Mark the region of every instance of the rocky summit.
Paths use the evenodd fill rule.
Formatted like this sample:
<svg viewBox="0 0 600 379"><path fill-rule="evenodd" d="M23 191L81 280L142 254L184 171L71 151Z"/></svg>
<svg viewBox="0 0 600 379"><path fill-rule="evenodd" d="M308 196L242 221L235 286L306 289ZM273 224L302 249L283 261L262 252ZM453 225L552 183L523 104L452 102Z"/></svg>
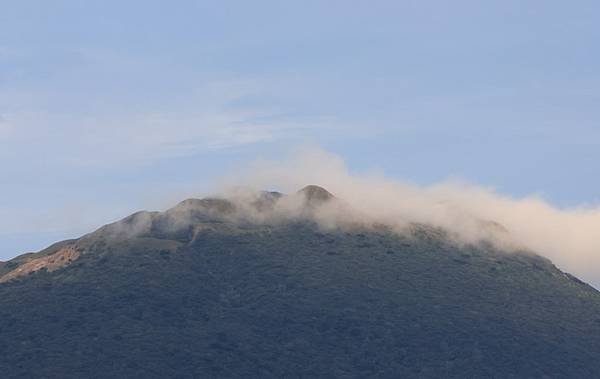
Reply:
<svg viewBox="0 0 600 379"><path fill-rule="evenodd" d="M140 212L82 237L57 243L40 252L23 255L0 264L0 376L4 378L215 378L227 377L426 378L594 378L600 374L600 293L538 255L527 252L505 252L488 243L465 245L456 242L443 230L427 225L413 225L401 234L389 228L358 223L325 228L314 214L339 200L319 186L309 186L291 196L269 191L235 200L226 197L187 200L164 212Z"/></svg>

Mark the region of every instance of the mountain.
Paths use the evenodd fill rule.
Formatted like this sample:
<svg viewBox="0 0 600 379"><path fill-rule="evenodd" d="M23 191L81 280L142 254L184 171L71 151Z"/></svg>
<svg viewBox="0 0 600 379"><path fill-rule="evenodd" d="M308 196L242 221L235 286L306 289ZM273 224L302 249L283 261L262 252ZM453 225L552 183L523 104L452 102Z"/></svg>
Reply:
<svg viewBox="0 0 600 379"><path fill-rule="evenodd" d="M403 234L383 225L370 225L351 212L351 206L322 188L310 186L291 196L273 192L219 198L189 199L164 212L140 212L77 239L60 242L37 253L26 254L0 264L0 376L4 378L180 378L220 377L543 378L591 378L600 376L600 292L556 268L549 260L528 252L505 252L490 243L466 244L455 241L446 231L427 225L409 225ZM490 227L506 234L501 225L490 223Z"/></svg>

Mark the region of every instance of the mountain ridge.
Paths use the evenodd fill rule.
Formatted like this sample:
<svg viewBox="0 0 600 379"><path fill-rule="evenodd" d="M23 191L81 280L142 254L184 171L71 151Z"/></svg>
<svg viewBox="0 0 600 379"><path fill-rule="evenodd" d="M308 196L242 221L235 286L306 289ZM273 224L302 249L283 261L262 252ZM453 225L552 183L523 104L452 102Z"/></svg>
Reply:
<svg viewBox="0 0 600 379"><path fill-rule="evenodd" d="M65 249L76 249L81 255L57 270L42 269L0 283L0 333L5 343L0 346L0 370L9 377L271 377L294 376L327 377L415 377L422 378L507 377L571 378L592 377L600 370L600 292L559 269L547 259L527 252L507 253L490 244L459 244L440 228L415 223L404 235L382 225L368 227L353 220L332 228L321 216L333 207L350 205L327 201L314 207L304 204L302 191L291 195L264 193L240 196L242 200L210 199L187 199L164 212L138 212L76 239L57 243L37 253L20 256L0 266L0 274L14 260L10 273L35 259L46 259Z"/></svg>

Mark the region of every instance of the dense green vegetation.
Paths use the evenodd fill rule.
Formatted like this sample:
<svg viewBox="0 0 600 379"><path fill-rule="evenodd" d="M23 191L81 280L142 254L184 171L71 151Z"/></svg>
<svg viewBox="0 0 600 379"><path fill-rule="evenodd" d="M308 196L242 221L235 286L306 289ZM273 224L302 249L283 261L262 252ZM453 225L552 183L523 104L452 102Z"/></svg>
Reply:
<svg viewBox="0 0 600 379"><path fill-rule="evenodd" d="M401 237L384 230L322 230L308 220L274 225L258 225L227 222L199 211L193 224L165 229L160 215L152 214L152 227L138 235L113 237L104 229L76 241L84 254L69 266L54 272L39 272L0 285L0 377L71 378L313 377L534 378L596 378L600 370L600 293L556 268L549 261L534 255L501 253L489 246L458 246L447 239L441 231L416 226L411 236ZM1 274L19 263L17 259L0 266ZM39 254L52 254L60 245Z"/></svg>

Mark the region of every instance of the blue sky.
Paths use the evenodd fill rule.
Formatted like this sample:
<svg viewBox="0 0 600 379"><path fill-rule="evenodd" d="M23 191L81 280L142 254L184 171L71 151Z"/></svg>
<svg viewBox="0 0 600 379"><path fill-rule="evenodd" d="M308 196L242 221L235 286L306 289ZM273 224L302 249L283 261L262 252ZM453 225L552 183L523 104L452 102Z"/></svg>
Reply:
<svg viewBox="0 0 600 379"><path fill-rule="evenodd" d="M222 175L256 158L278 159L297 146L318 146L343 157L352 171L378 169L393 177L424 185L455 177L495 189L514 198L536 193L559 207L599 204L600 120L600 5L593 1L252 1L0 1L0 259L40 248L58 239L73 237L139 209L164 207L188 195L205 191Z"/></svg>

